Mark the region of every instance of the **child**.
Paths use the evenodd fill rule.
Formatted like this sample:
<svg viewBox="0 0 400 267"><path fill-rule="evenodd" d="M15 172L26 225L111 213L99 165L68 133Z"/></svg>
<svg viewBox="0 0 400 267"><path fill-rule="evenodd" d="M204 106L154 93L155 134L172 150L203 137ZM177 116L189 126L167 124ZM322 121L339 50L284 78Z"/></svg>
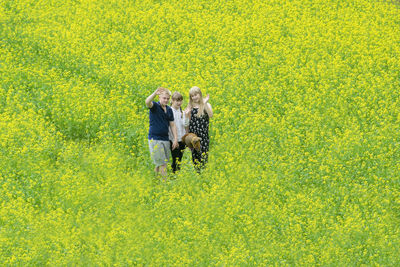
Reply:
<svg viewBox="0 0 400 267"><path fill-rule="evenodd" d="M213 114L211 105L208 103L209 99L209 94L204 99L201 92L199 87L195 86L190 89L189 94L190 97L188 106L185 111L186 116L189 117L188 132L194 133L201 138L200 145L201 143L200 151L192 150L192 160L197 171L200 172L200 170L205 164L208 160L209 140L209 119L212 118Z"/></svg>
<svg viewBox="0 0 400 267"><path fill-rule="evenodd" d="M177 138L179 146L175 149L172 148L173 142L173 137L172 128L170 128L169 133L169 138L171 147L172 159L172 165L171 165L173 173L180 169L180 163L182 159L184 150L185 148L185 144L182 139L182 136L186 134L185 125L184 126L185 119L185 115L182 111L181 107L183 99L182 95L178 92L174 92L172 96L172 101L171 106L173 113L174 117L174 121L177 129Z"/></svg>
<svg viewBox="0 0 400 267"><path fill-rule="evenodd" d="M171 108L167 105L170 99L171 93L167 88L159 87L154 93L147 97L145 101L146 105L149 109L149 120L150 124L148 137L149 141L149 146L151 157L155 165L155 170L156 174L161 174L165 181L166 177L166 167L170 154L169 131L170 126L173 134L173 141L172 148L174 149L178 147L176 126L175 126L173 113ZM152 101L157 94L159 97L159 102Z"/></svg>

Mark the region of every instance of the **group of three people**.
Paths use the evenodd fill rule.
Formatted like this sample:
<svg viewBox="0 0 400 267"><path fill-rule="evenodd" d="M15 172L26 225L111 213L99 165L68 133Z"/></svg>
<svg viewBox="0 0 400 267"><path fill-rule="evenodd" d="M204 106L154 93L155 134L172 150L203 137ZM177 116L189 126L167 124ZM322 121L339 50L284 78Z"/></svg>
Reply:
<svg viewBox="0 0 400 267"><path fill-rule="evenodd" d="M149 120L150 124L148 137L150 153L152 159L155 166L155 172L165 178L167 174L167 166L171 153L172 155L172 172L179 170L185 147L184 139L181 138L187 133L193 133L201 138L200 145L200 151L192 149L192 160L198 173L208 160L209 140L209 120L213 115L212 108L209 102L209 95L203 98L202 93L199 87L195 86L189 90L189 102L186 109L182 111L183 96L178 92L173 93L171 106L168 105L171 97L171 93L167 88L160 87L146 99L145 103L149 110ZM159 102L153 101L158 94Z"/></svg>

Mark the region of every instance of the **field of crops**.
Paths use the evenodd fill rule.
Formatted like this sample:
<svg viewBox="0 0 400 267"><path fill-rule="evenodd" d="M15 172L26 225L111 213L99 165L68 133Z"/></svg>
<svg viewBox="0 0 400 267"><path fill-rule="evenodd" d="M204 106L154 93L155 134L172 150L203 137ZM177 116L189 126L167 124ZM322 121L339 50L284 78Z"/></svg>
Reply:
<svg viewBox="0 0 400 267"><path fill-rule="evenodd" d="M361 266L394 265L400 261L400 36L400 5L390 1L368 0L347 1L327 0L234 0L230 1L144 0L50 0L0 0L0 262L7 265L73 265L152 265L223 266L252 265L308 265ZM155 179L147 145L148 113L144 101L159 85L183 93L186 106L190 87L197 85L209 96L214 113L210 123L210 156L206 169L200 175L193 169L189 151L185 152L182 170L164 182Z"/></svg>

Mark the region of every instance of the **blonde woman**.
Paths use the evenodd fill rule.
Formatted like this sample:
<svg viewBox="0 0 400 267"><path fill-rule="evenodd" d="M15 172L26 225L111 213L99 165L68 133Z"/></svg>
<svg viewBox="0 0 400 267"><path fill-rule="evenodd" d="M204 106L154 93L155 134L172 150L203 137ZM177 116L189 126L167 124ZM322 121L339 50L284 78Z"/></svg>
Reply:
<svg viewBox="0 0 400 267"><path fill-rule="evenodd" d="M203 168L205 164L208 160L209 142L209 119L212 118L213 114L212 108L209 102L209 95L203 98L202 92L199 87L195 86L190 89L189 94L189 102L188 106L185 111L186 117L188 118L188 122L186 124L188 127L188 132L194 133L201 138L200 145L201 143L200 151L192 150L192 160L197 171L200 172L201 168Z"/></svg>

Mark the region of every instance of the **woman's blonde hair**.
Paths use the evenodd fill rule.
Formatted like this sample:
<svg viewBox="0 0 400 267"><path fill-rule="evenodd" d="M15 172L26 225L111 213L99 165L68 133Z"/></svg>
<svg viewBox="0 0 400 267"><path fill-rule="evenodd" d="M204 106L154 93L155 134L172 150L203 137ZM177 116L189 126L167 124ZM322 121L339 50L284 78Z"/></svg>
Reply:
<svg viewBox="0 0 400 267"><path fill-rule="evenodd" d="M189 108L192 109L193 107L193 103L192 96L196 94L199 94L200 98L199 102L199 109L197 114L195 115L198 117L200 117L204 115L204 106L203 97L200 88L196 86L193 86L189 91Z"/></svg>

